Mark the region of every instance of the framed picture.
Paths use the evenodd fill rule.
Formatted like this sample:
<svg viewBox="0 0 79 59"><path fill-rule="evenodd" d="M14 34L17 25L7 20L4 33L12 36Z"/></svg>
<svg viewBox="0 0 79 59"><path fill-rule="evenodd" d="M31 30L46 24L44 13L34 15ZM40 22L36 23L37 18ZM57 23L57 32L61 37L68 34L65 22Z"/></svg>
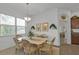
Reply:
<svg viewBox="0 0 79 59"><path fill-rule="evenodd" d="M48 31L48 23L43 23L42 26L42 31Z"/></svg>
<svg viewBox="0 0 79 59"><path fill-rule="evenodd" d="M48 23L38 23L40 24L36 24L36 30L39 31L48 31Z"/></svg>

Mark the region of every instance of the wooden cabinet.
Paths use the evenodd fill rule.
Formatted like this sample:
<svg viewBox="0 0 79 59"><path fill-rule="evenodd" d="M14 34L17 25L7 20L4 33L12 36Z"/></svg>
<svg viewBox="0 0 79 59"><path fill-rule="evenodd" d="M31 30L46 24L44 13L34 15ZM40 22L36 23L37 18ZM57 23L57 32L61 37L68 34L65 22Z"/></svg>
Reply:
<svg viewBox="0 0 79 59"><path fill-rule="evenodd" d="M79 44L79 33L72 33L72 44Z"/></svg>
<svg viewBox="0 0 79 59"><path fill-rule="evenodd" d="M71 22L71 26L72 30L75 29L79 29L79 17L75 16L73 18L72 16ZM71 36L72 40L72 44L76 44L79 45L79 32L76 32L72 31L72 38Z"/></svg>

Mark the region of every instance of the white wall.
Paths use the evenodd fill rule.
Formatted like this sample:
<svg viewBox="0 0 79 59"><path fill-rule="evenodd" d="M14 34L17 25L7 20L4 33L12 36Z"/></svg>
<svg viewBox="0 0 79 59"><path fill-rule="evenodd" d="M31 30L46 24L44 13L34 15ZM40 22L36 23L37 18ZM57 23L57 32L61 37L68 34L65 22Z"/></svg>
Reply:
<svg viewBox="0 0 79 59"><path fill-rule="evenodd" d="M70 16L79 16L79 11L75 12L72 12L72 15Z"/></svg>
<svg viewBox="0 0 79 59"><path fill-rule="evenodd" d="M51 10L50 10L46 12L36 16L31 19L33 20L29 23L30 27L33 25L40 23L48 22L50 27L50 23L51 25L52 23L56 25L58 29L58 24L57 13L57 9L53 9ZM54 45L59 46L60 46L60 42L59 33L57 29L57 34L58 32L56 39L54 43Z"/></svg>
<svg viewBox="0 0 79 59"><path fill-rule="evenodd" d="M0 37L0 50L1 50L14 46L15 44L13 40L13 37L11 36L9 37Z"/></svg>
<svg viewBox="0 0 79 59"><path fill-rule="evenodd" d="M66 30L65 37L65 42L66 40L67 44L71 44L71 21L70 20L71 16L71 12L67 10L63 9L58 9L58 15L60 27L60 32L62 32L63 31L62 26L63 26L67 27L65 28ZM67 21L66 22L62 22L61 19L61 15L66 15L66 19Z"/></svg>
<svg viewBox="0 0 79 59"><path fill-rule="evenodd" d="M16 43L15 42L13 39L15 36L0 36L0 51L4 49L5 49L15 46ZM21 35L24 37L26 35Z"/></svg>
<svg viewBox="0 0 79 59"><path fill-rule="evenodd" d="M31 21L32 22L29 22L26 28L27 29L26 32L27 30L26 34L28 34L29 31L31 26L37 24L37 23L41 23L48 22L50 27L50 24L54 23L57 27L57 34L58 32L56 39L54 43L54 45L59 46L60 46L60 28L62 24L60 26L61 21L60 23L59 19L60 21L59 16L64 13L67 15L68 19L66 20L69 20L65 23L67 24L65 25L67 30L66 35L67 43L70 44L71 44L71 27L69 26L71 26L70 22L70 18L71 14L70 11L66 10L54 9L47 11L39 15L33 17ZM0 50L8 48L14 46L15 44L13 40L13 37L11 36L9 37L0 37Z"/></svg>

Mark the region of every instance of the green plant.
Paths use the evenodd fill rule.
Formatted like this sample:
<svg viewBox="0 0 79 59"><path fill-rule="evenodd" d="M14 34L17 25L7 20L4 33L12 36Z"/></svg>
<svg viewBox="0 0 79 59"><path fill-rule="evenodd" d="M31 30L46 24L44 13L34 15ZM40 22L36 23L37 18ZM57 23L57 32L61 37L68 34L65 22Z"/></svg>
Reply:
<svg viewBox="0 0 79 59"><path fill-rule="evenodd" d="M28 37L32 38L33 35L34 37L34 35L31 31L28 33Z"/></svg>
<svg viewBox="0 0 79 59"><path fill-rule="evenodd" d="M51 24L50 26L50 30L53 26L56 30L58 28L53 24Z"/></svg>

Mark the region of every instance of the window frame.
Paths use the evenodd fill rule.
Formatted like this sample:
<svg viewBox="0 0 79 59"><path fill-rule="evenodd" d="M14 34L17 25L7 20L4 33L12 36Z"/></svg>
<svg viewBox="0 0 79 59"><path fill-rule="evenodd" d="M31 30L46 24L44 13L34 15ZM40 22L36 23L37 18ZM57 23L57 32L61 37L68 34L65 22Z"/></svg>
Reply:
<svg viewBox="0 0 79 59"><path fill-rule="evenodd" d="M23 26L17 25L17 20L18 18L17 18L15 19L16 23L15 21L16 25L15 23L16 29L16 34L15 35L19 34L17 33L17 27L25 27L25 33L24 34L20 34L21 35L25 35L26 33L26 21L23 19L19 18L20 19L25 21L25 26Z"/></svg>
<svg viewBox="0 0 79 59"><path fill-rule="evenodd" d="M17 26L17 17L14 17L15 20L15 25L2 24L0 23L0 29L1 29L1 26L14 26L15 27L15 31L14 32L16 33L14 35L4 35L2 36L0 35L0 37L9 37L9 36L16 36L17 35L17 27L25 27L25 33L24 34L20 34L20 35L26 35L26 21L23 19L22 20L24 20L25 21L25 26ZM5 15L5 14L4 14ZM13 17L13 16L12 17ZM1 18L2 19L2 18ZM20 18L21 19L21 18Z"/></svg>

